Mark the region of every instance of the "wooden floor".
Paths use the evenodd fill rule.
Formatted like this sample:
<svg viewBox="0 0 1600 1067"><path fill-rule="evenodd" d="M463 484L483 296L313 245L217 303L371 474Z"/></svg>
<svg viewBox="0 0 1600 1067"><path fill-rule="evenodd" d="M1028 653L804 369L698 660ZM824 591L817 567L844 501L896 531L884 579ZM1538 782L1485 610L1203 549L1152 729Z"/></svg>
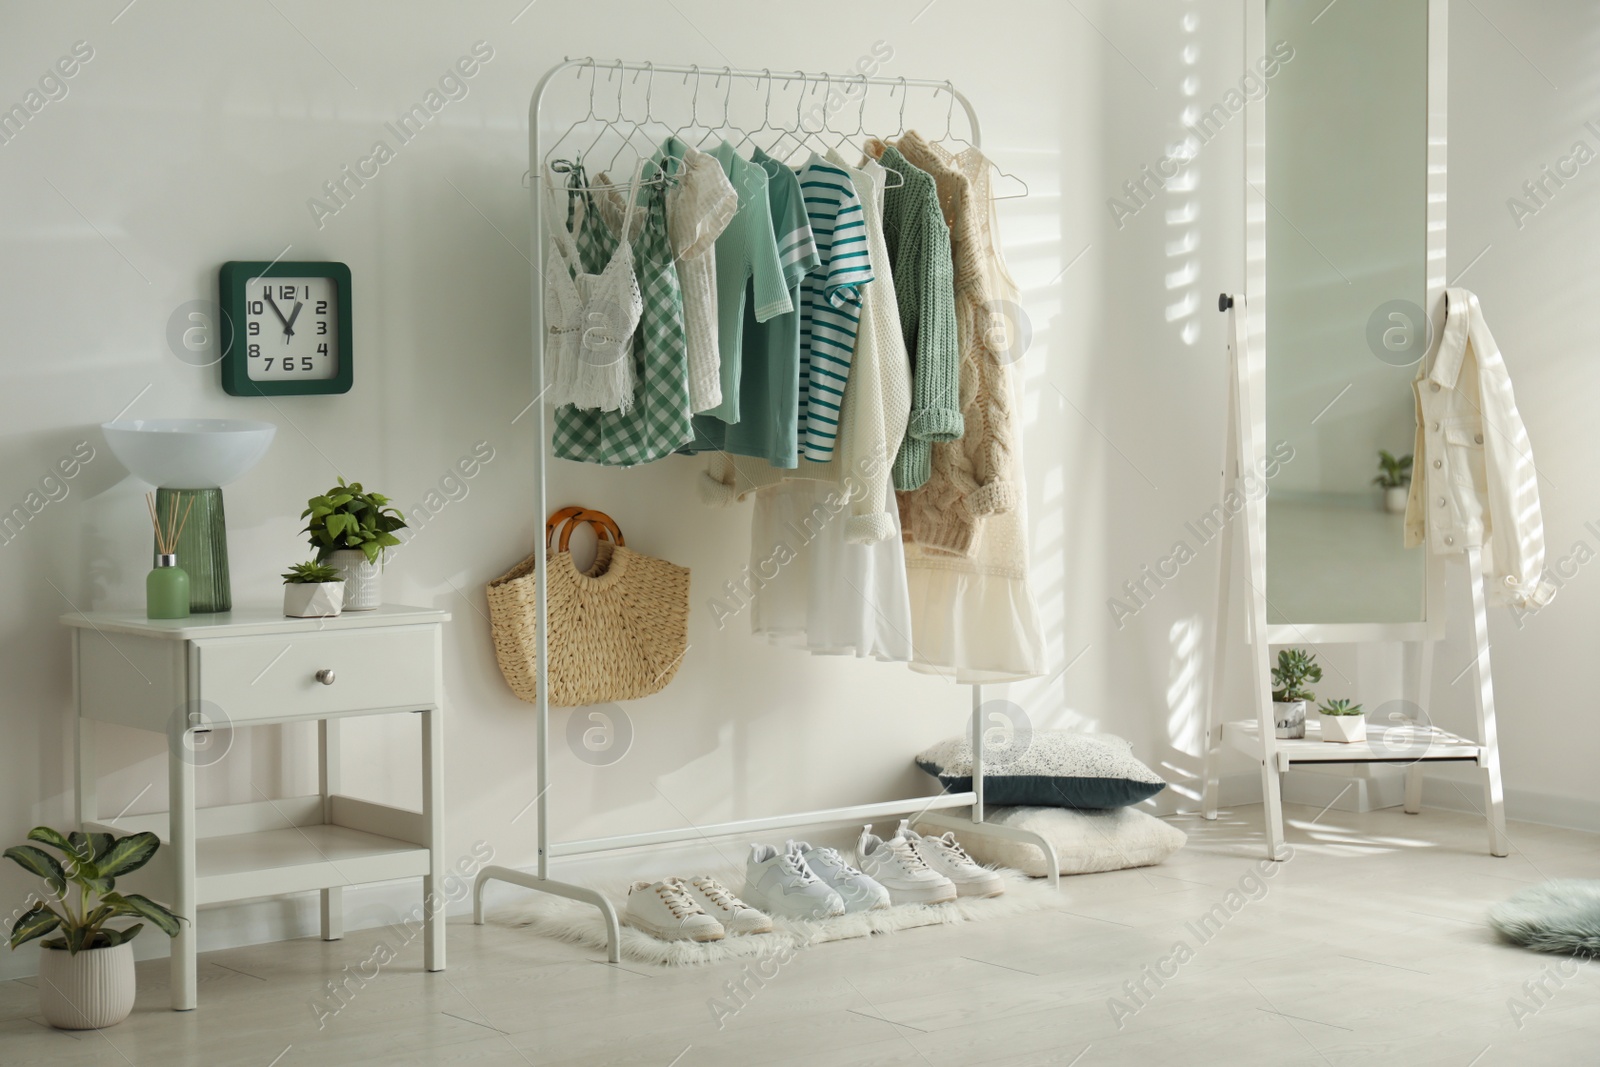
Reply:
<svg viewBox="0 0 1600 1067"><path fill-rule="evenodd" d="M102 1032L54 1032L39 1020L32 980L0 983L0 1064L298 1067L307 1064L636 1064L658 1067L722 1064L1004 1064L1394 1064L1417 1065L1573 1064L1600 1062L1600 969L1497 944L1482 922L1487 906L1546 878L1600 878L1600 836L1513 823L1514 856L1490 859L1481 820L1445 812L1353 814L1289 808L1291 859L1258 882L1259 808L1242 808L1211 824L1180 816L1190 845L1161 868L1063 879L1071 910L817 946L748 976L744 964L683 970L603 963L599 954L493 925L450 924L450 970L426 975L416 941L386 966L374 967L384 931L362 931L333 944L308 939L202 955L199 1011L168 1012L165 961L140 965L138 1007L126 1023ZM348 972L377 976L348 982L342 1007L325 985ZM723 1002L722 1029L713 1016L713 1001Z"/></svg>

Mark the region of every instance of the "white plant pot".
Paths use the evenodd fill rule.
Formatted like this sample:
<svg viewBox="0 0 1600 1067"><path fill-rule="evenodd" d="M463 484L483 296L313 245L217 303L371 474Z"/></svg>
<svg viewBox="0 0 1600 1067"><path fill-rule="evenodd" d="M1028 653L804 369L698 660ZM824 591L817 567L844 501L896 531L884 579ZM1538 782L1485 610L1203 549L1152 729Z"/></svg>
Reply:
<svg viewBox="0 0 1600 1067"><path fill-rule="evenodd" d="M63 1029L97 1029L121 1023L131 1012L135 1001L136 979L131 943L85 950L74 955L63 949L40 948L39 992L42 1015L50 1025Z"/></svg>
<svg viewBox="0 0 1600 1067"><path fill-rule="evenodd" d="M368 562L364 553L358 549L345 549L332 552L326 562L339 569L344 578L344 590L343 611L373 610L382 604L381 581L381 565Z"/></svg>
<svg viewBox="0 0 1600 1067"><path fill-rule="evenodd" d="M284 588L284 614L289 617L302 618L339 616L343 605L345 583L341 581L319 583L285 583Z"/></svg>
<svg viewBox="0 0 1600 1067"><path fill-rule="evenodd" d="M1366 720L1364 715L1352 715L1336 716L1319 713L1322 738L1323 742L1343 743L1357 743L1366 741Z"/></svg>
<svg viewBox="0 0 1600 1067"><path fill-rule="evenodd" d="M1273 702L1275 733L1276 739L1303 739L1306 734L1305 724L1308 705L1304 700L1291 702Z"/></svg>
<svg viewBox="0 0 1600 1067"><path fill-rule="evenodd" d="M1394 514L1405 514L1409 493L1409 486L1386 487L1383 491L1383 505L1386 512Z"/></svg>

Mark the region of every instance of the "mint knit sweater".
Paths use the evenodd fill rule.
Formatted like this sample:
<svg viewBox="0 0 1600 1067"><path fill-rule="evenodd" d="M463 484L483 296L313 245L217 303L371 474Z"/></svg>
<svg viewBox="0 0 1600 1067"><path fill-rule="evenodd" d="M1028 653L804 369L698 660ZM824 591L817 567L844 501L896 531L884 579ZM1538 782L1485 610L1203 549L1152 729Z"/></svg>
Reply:
<svg viewBox="0 0 1600 1067"><path fill-rule="evenodd" d="M902 176L903 184L885 190L883 221L904 338L912 367L912 407L909 423L893 465L892 476L896 490L920 489L931 476L933 443L960 440L963 430L960 391L961 351L957 328L950 232L943 216L934 179L907 161L897 148L873 141L867 149L888 170Z"/></svg>

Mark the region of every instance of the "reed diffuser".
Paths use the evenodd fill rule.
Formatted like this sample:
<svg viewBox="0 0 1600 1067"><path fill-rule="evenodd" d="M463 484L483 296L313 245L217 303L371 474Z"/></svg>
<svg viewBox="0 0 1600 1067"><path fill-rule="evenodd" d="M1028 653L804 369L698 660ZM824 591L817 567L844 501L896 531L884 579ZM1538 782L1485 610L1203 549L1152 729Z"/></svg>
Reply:
<svg viewBox="0 0 1600 1067"><path fill-rule="evenodd" d="M178 565L176 549L194 502L192 496L180 517L178 510L178 495L171 496L162 515L158 511L155 495L146 493L146 501L155 534L157 553L155 566L146 578L147 617L151 619L183 619L190 615L190 583L188 574Z"/></svg>

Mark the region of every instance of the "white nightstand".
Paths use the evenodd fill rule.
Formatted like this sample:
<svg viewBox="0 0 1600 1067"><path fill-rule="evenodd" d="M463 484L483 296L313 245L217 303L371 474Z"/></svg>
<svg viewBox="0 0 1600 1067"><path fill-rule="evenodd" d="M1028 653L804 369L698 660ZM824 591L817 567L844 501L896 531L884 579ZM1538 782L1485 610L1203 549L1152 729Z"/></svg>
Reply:
<svg viewBox="0 0 1600 1067"><path fill-rule="evenodd" d="M150 620L137 613L71 613L60 620L72 629L77 738L77 819L82 828L124 835L150 829L164 842L147 871L164 882L156 896L188 921L172 945L172 1007L181 1011L196 1007L196 917L200 905L314 889L322 891L322 937L342 937L341 887L421 875L425 968L444 970L442 748L442 627L450 613L434 609L388 606L329 619L291 619L271 609L244 609L177 620ZM194 768L225 757L224 732L230 728L307 720L319 721L320 785L318 794L199 809L194 806ZM419 813L339 795L338 719L348 716L415 712L420 717L423 810ZM167 734L170 812L105 819L98 808L93 723L108 722Z"/></svg>

